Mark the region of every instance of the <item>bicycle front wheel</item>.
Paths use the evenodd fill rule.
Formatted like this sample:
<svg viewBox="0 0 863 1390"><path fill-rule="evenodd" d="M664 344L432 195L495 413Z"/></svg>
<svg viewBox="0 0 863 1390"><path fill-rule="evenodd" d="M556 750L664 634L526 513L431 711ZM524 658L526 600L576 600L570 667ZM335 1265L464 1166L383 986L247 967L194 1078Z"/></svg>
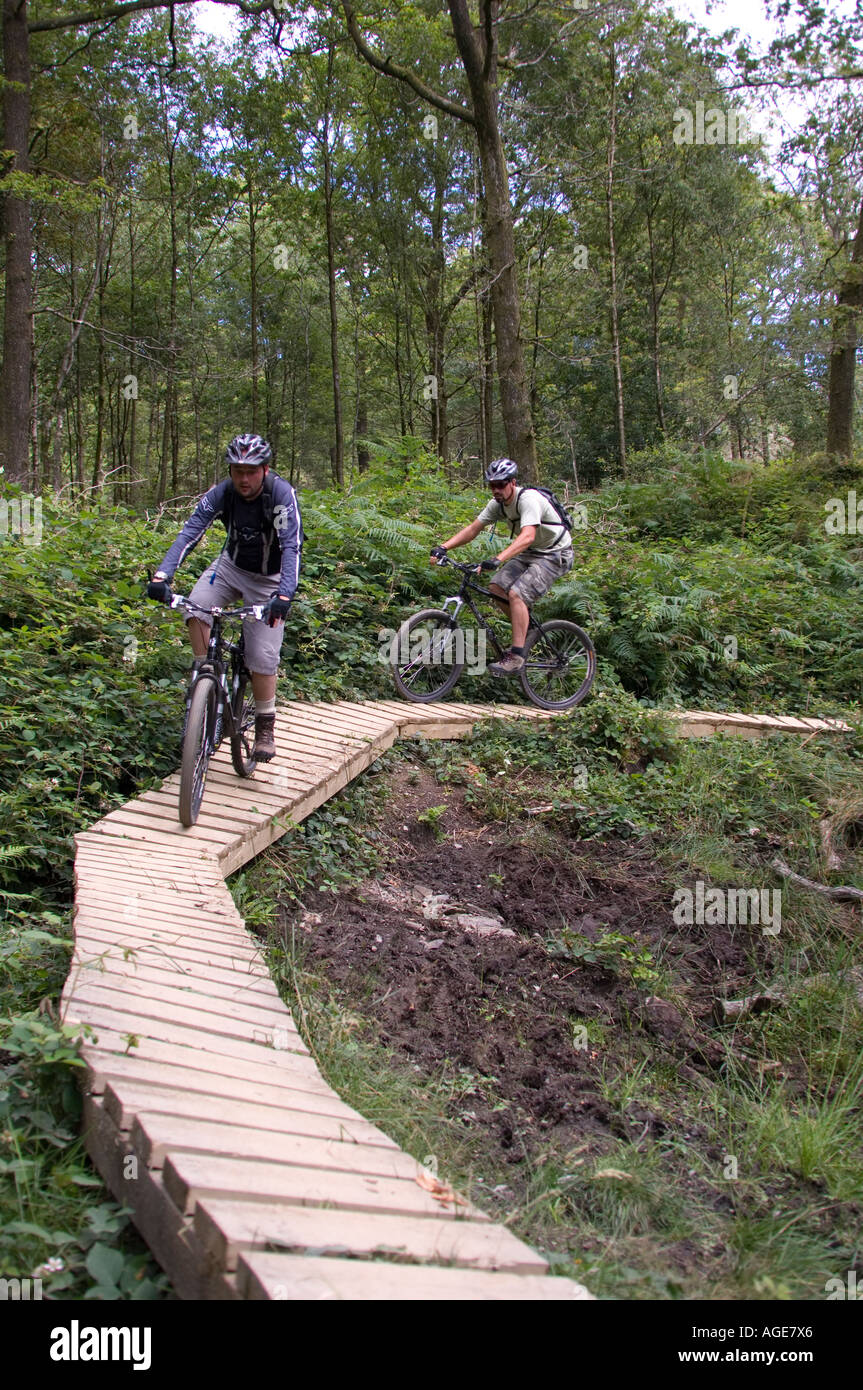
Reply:
<svg viewBox="0 0 863 1390"><path fill-rule="evenodd" d="M425 610L414 615L403 623L390 644L389 660L394 681L398 692L409 701L428 703L440 699L453 689L464 668L463 631L446 612L439 610Z"/></svg>
<svg viewBox="0 0 863 1390"><path fill-rule="evenodd" d="M537 629L529 630L525 644L525 664L519 675L521 687L532 702L544 709L566 709L576 706L585 698L593 683L596 671L596 656L591 640L581 628L566 620L555 619L547 622Z"/></svg>
<svg viewBox="0 0 863 1390"><path fill-rule="evenodd" d="M253 753L255 738L255 700L251 690L249 673L243 669L240 675L238 684L232 699L233 724L230 742L233 766L238 775L245 778L252 776L257 766Z"/></svg>
<svg viewBox="0 0 863 1390"><path fill-rule="evenodd" d="M209 762L212 755L218 702L217 687L212 680L199 677L193 688L182 746L179 800L179 817L183 826L189 827L195 824L200 809Z"/></svg>

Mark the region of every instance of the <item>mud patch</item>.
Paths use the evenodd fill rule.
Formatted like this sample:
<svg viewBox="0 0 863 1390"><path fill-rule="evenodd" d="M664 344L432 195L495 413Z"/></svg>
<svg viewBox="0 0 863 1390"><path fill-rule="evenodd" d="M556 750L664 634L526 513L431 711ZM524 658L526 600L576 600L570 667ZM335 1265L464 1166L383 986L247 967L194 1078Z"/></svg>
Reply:
<svg viewBox="0 0 863 1390"><path fill-rule="evenodd" d="M580 841L559 823L483 824L464 800L464 789L442 788L425 768L407 764L395 774L384 830L388 868L376 878L339 895L313 894L296 924L306 940L309 966L318 969L376 1037L421 1070L444 1068L454 1081L451 1114L464 1125L483 1128L503 1159L516 1164L553 1140L554 1146L664 1132L675 1117L631 1102L623 1109L609 1099L615 1079L640 1055L673 1060L675 1075L693 1080L719 1067L726 1053L711 1034L715 994L733 992L751 978L750 954L758 948L751 936L715 928L674 928L670 906L674 889L656 863L649 841ZM481 934L464 926L465 917L504 927Z"/></svg>

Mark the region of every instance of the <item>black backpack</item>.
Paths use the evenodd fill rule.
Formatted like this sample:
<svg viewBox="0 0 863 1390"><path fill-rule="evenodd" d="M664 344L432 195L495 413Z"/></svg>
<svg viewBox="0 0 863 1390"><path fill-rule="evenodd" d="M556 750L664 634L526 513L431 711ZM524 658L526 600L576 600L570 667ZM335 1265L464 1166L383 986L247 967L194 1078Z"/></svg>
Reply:
<svg viewBox="0 0 863 1390"><path fill-rule="evenodd" d="M272 527L274 520L274 501L273 497L274 475L269 470L263 481L262 500L262 515L265 526ZM232 485L227 489L221 517L227 530L226 545L230 537L236 493ZM299 543L301 548L305 538L305 534L299 510L298 498L296 503L299 529Z"/></svg>
<svg viewBox="0 0 863 1390"><path fill-rule="evenodd" d="M516 494L516 503L524 491L531 490L538 492L551 504L560 519L561 526L571 533L573 528L572 519L564 507L551 490L536 486L532 486L528 488L518 488ZM511 534L510 539L514 538L517 520L511 521ZM505 514L501 505L501 512L505 517Z"/></svg>

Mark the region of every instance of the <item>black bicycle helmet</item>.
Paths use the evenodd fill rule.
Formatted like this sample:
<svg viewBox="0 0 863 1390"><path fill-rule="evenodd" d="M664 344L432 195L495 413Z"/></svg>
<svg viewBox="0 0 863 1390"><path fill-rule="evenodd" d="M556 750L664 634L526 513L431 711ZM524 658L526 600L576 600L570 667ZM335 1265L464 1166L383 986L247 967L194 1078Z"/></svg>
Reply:
<svg viewBox="0 0 863 1390"><path fill-rule="evenodd" d="M268 442L256 434L246 433L234 438L227 447L225 458L228 465L237 464L243 464L247 466L269 466L272 460L272 448Z"/></svg>
<svg viewBox="0 0 863 1390"><path fill-rule="evenodd" d="M505 482L517 476L518 466L513 460L504 457L494 460L485 471L485 478L488 483L497 482Z"/></svg>

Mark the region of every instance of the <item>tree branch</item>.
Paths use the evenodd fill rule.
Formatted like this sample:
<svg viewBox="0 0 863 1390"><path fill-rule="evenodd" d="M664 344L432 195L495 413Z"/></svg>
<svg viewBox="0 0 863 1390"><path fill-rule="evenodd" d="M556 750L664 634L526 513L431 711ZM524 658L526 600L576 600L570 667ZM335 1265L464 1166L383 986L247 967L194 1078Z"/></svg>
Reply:
<svg viewBox="0 0 863 1390"><path fill-rule="evenodd" d="M150 10L169 8L172 0L129 0L129 3L111 5L70 16L57 16L38 20L28 23L28 32L33 33L53 31L81 26L106 19L121 18L128 14ZM246 15L253 17L274 9L273 0L266 0L266 3L247 3L243 0L216 0L216 3L229 3ZM184 0L185 3L195 3L197 0Z"/></svg>
<svg viewBox="0 0 863 1390"><path fill-rule="evenodd" d="M841 886L833 887L817 883L793 872L778 855L772 862L772 867L784 878L798 886L823 895L835 901L863 902L863 890L850 886Z"/></svg>
<svg viewBox="0 0 863 1390"><path fill-rule="evenodd" d="M469 109L448 99L435 91L411 70L393 62L389 56L382 58L368 45L360 31L352 4L347 0L342 0L342 6L350 35L361 57L374 69L403 82L430 104L450 115L472 126L477 125L474 116Z"/></svg>

